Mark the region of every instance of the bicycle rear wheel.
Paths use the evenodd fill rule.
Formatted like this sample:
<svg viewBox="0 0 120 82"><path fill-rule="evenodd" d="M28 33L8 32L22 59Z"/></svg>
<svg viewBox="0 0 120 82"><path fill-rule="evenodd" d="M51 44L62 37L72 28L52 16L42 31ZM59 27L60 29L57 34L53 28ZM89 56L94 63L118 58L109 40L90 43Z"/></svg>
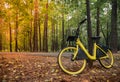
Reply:
<svg viewBox="0 0 120 82"><path fill-rule="evenodd" d="M81 73L84 69L86 65L86 60L85 59L77 60L78 59L72 60L74 53L78 50L74 47L68 47L64 48L59 54L58 57L58 62L61 69L66 73L73 75Z"/></svg>
<svg viewBox="0 0 120 82"><path fill-rule="evenodd" d="M105 57L101 57L99 60L100 64L105 68L111 68L113 66L114 60L112 52L108 49L107 53L104 53L107 55Z"/></svg>

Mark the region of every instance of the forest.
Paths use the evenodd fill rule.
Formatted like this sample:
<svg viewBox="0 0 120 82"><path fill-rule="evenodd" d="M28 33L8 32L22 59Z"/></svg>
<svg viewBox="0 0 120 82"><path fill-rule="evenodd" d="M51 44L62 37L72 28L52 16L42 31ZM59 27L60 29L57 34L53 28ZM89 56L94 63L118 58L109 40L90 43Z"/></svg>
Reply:
<svg viewBox="0 0 120 82"><path fill-rule="evenodd" d="M120 0L0 0L0 82L120 82ZM74 74L70 75L64 72L60 67L59 61L61 60L58 54L64 47L68 46L70 42L67 41L68 36L73 36L76 34L76 30L80 22L85 19L87 20L80 26L80 30L79 37L81 42L83 43L90 53L92 53L93 44L92 36L100 36L101 38L95 42L106 46L110 48L109 52L110 52L110 57L108 53L106 57L101 57L96 60L96 50L93 55L89 57L93 60L88 59L84 59L83 63L84 63L81 69L85 69L79 74ZM74 60L79 60L74 55L70 53L71 56L63 56L63 58L67 61L63 61L66 66L71 67L71 71L75 69L79 71L76 67L81 67L78 62ZM100 62L102 59L109 64L109 66L104 65ZM102 51L102 55L103 54L107 53L98 47ZM77 51L78 48L69 48L73 49ZM105 69L105 66L109 68L111 69ZM75 42L73 42L72 45L73 47ZM71 49L67 51L72 51ZM111 51L110 49L113 53L113 57ZM71 59L66 58L71 57ZM85 66L86 64L86 68L84 68ZM108 61L105 60L108 59Z"/></svg>
<svg viewBox="0 0 120 82"><path fill-rule="evenodd" d="M99 43L102 44L109 46L113 50L111 51L116 52L120 50L120 1L118 0L0 0L0 51L3 52L55 52L59 51L66 46L67 46L67 44L66 40L69 35L74 35L79 22L87 17L87 21L81 26L80 31L80 38L84 45L90 49L91 43L92 42L90 38L92 36L101 36Z"/></svg>

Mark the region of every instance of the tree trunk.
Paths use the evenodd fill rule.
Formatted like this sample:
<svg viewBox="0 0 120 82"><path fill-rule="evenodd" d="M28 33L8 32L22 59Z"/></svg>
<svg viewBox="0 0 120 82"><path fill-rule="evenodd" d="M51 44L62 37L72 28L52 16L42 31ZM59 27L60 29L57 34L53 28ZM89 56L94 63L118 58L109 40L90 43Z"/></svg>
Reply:
<svg viewBox="0 0 120 82"><path fill-rule="evenodd" d="M107 34L106 39L106 46L110 46L109 43L109 24L108 21L106 27L107 25L107 33L106 36Z"/></svg>
<svg viewBox="0 0 120 82"><path fill-rule="evenodd" d="M47 0L46 7L46 11L44 24L44 34L43 38L44 36L43 41L43 51L48 52L48 34L47 29L48 31L47 27L48 29L48 2Z"/></svg>
<svg viewBox="0 0 120 82"><path fill-rule="evenodd" d="M96 33L97 31L96 36L99 36L100 32L100 19L99 14L100 16L100 9L98 5L97 8L97 19L96 26L97 24L96 28L97 26ZM99 39L98 38L97 43L99 43Z"/></svg>
<svg viewBox="0 0 120 82"><path fill-rule="evenodd" d="M64 45L65 40L64 39L64 34L65 36L64 31L64 13L62 13L62 37L61 48L62 50L65 46Z"/></svg>
<svg viewBox="0 0 120 82"><path fill-rule="evenodd" d="M9 29L10 41L10 52L12 52L12 32L10 20L9 21Z"/></svg>
<svg viewBox="0 0 120 82"><path fill-rule="evenodd" d="M41 35L41 30L40 21L40 17L39 20L39 24L38 22L39 26L38 24L39 28L39 51L42 51L42 48L41 41L42 43L41 38L42 40Z"/></svg>
<svg viewBox="0 0 120 82"><path fill-rule="evenodd" d="M52 44L51 49L54 53L55 49L55 24L53 20L52 21Z"/></svg>
<svg viewBox="0 0 120 82"><path fill-rule="evenodd" d="M2 51L2 33L0 30L0 47L0 51ZM2 24L2 18L0 18L0 28L1 31Z"/></svg>
<svg viewBox="0 0 120 82"><path fill-rule="evenodd" d="M18 50L18 10L16 10L16 21L15 34L15 52L19 51Z"/></svg>
<svg viewBox="0 0 120 82"><path fill-rule="evenodd" d="M2 51L2 36L0 32L0 51Z"/></svg>
<svg viewBox="0 0 120 82"><path fill-rule="evenodd" d="M55 42L55 50L56 52L59 48L58 41L58 26L57 23L55 27L56 27L55 31L56 29L55 34L55 39L56 37Z"/></svg>
<svg viewBox="0 0 120 82"><path fill-rule="evenodd" d="M30 22L30 26L29 39L29 48L30 46L29 50L32 52L33 51L32 40L32 31L33 23L32 25L33 21L32 18ZM32 14L32 8L31 10L31 16Z"/></svg>
<svg viewBox="0 0 120 82"><path fill-rule="evenodd" d="M35 0L34 5L35 5L34 10L35 14L34 15L34 30L33 43L33 51L36 52L38 51L38 0Z"/></svg>
<svg viewBox="0 0 120 82"><path fill-rule="evenodd" d="M117 0L112 0L112 7L111 20L111 33L110 34L111 38L110 43L110 47L111 47L113 52L116 53L117 52L118 40L117 26Z"/></svg>
<svg viewBox="0 0 120 82"><path fill-rule="evenodd" d="M86 0L86 4L87 16L87 28L88 42L88 49L91 55L92 53L93 46L91 36L92 38L92 32L91 23L90 10L90 4L89 0ZM89 67L92 67L93 63L91 60L88 60Z"/></svg>
<svg viewBox="0 0 120 82"><path fill-rule="evenodd" d="M24 33L24 39L23 43L24 45L24 49L22 50L26 51L26 37Z"/></svg>
<svg viewBox="0 0 120 82"><path fill-rule="evenodd" d="M103 35L103 37L105 40L106 46L110 47L108 46L110 46L109 43L109 23L107 21L106 28L107 26L107 31L104 32L103 30L105 30L101 28L101 31Z"/></svg>

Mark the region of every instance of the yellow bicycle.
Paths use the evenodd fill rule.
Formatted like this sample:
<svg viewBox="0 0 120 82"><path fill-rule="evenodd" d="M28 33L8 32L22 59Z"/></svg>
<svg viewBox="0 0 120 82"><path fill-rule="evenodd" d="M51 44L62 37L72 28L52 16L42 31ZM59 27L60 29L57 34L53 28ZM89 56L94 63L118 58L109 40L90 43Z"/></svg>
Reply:
<svg viewBox="0 0 120 82"><path fill-rule="evenodd" d="M99 36L91 37L95 42L93 44L93 54L92 56L84 46L80 40L79 37L79 31L80 25L82 25L86 20L85 18L84 20L80 22L76 31L76 35L74 36L69 36L67 40L68 41L75 41L76 44L74 48L74 46L69 46L61 50L58 56L58 63L61 69L66 73L73 75L81 73L85 68L87 61L87 59L92 60L99 60L100 64L105 68L111 68L113 66L114 60L113 55L111 51L108 47L100 45L96 43L96 39L97 40L101 38Z"/></svg>

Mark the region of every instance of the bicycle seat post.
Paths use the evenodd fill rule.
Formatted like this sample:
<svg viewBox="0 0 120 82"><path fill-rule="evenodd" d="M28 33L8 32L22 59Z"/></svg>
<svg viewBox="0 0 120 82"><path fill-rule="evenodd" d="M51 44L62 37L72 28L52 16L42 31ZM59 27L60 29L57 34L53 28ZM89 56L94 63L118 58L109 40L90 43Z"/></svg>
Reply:
<svg viewBox="0 0 120 82"><path fill-rule="evenodd" d="M98 42L101 37L99 36L95 36L90 38L96 43Z"/></svg>

